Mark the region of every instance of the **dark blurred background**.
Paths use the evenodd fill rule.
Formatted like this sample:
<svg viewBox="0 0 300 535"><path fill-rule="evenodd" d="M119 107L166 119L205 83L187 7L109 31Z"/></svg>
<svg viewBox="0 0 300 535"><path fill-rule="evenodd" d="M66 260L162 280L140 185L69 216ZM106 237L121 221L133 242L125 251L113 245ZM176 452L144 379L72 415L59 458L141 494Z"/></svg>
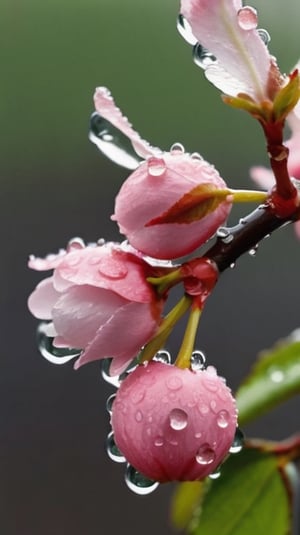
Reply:
<svg viewBox="0 0 300 535"><path fill-rule="evenodd" d="M181 141L189 152L198 151L215 166L232 187L250 187L247 170L251 164L265 163L264 142L258 126L250 117L226 107L191 59L191 50L175 30L179 1L169 0L0 0L0 53L1 57L0 122L2 131L0 228L2 233L1 288L0 456L1 468L0 532L4 535L88 535L128 533L132 535L172 534L168 519L169 498L173 489L171 485L163 486L148 497L134 496L123 483L123 466L113 464L104 454L104 442L109 429L105 400L113 390L101 380L98 362L74 372L72 366L56 367L44 361L37 351L35 339L36 322L27 312L26 299L41 277L26 268L28 254L44 255L66 245L69 238L78 235L90 242L102 237L119 240L116 226L110 221L115 195L128 173L103 157L87 139L89 116L93 109L92 97L95 86L106 84L139 132L156 146L166 149L175 141ZM300 325L300 305L298 297L300 248L291 229L284 229L262 244L255 258L244 257L231 272L225 273L209 303L201 324L198 345L235 390L261 348L268 347ZM300 9L298 0L267 2L256 0L261 25L272 34L271 48L284 72L295 64L300 54L298 25ZM248 434L281 439L298 429L300 404L297 398L245 429ZM179 333L169 342L174 354L179 343ZM234 210L232 222L247 210Z"/></svg>

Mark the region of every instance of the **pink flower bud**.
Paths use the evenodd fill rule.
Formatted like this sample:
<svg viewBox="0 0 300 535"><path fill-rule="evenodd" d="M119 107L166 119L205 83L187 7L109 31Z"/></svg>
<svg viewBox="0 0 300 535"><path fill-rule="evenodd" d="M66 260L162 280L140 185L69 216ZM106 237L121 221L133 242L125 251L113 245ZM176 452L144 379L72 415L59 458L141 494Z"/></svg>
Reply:
<svg viewBox="0 0 300 535"><path fill-rule="evenodd" d="M164 153L159 156L150 158L139 166L124 183L116 198L114 219L118 223L120 231L125 235L133 247L154 258L171 259L186 255L207 241L226 220L232 205L224 199L214 210L200 219L182 223L163 223L147 226L152 220L168 211L176 202L180 203L181 198L197 186L204 184L212 185L217 189L225 189L226 185L215 168L203 160L180 151L174 151Z"/></svg>
<svg viewBox="0 0 300 535"><path fill-rule="evenodd" d="M152 361L147 365L140 366L123 381L113 404L112 415L112 426L116 444L129 463L146 477L161 482L176 480L200 480L214 471L224 459L233 442L237 423L237 412L234 400L223 379L216 375L215 368L209 367L205 370L194 371Z"/></svg>
<svg viewBox="0 0 300 535"><path fill-rule="evenodd" d="M52 320L51 331L55 337L54 344L58 347L82 348L83 352L75 364L75 368L91 361L109 357L113 359L111 366L111 374L121 373L132 359L136 357L141 348L155 333L159 323L163 301L157 298L151 286L147 281L149 266L138 256L125 251L117 244L110 243L100 246L94 246L70 248L68 252L60 252L58 256L52 255L44 259L32 258L29 263L29 267L39 270L55 269L53 275L40 282L29 298L28 305L31 312L38 319Z"/></svg>

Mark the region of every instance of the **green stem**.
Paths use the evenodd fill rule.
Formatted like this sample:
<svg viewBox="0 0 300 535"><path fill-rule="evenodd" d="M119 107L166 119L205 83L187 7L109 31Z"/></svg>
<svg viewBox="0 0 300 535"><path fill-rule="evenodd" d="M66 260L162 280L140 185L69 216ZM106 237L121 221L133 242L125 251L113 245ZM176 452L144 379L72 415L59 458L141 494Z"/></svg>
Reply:
<svg viewBox="0 0 300 535"><path fill-rule="evenodd" d="M198 306L194 306L191 311L182 343L176 360L175 365L181 368L189 368L190 366L191 356L194 348L195 340L200 319L202 310Z"/></svg>

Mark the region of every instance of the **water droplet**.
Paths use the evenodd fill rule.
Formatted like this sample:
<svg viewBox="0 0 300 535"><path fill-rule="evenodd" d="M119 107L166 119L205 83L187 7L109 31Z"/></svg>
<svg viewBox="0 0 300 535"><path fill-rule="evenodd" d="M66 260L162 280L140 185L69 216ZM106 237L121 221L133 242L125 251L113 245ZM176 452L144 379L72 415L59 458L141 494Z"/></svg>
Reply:
<svg viewBox="0 0 300 535"><path fill-rule="evenodd" d="M196 350L197 351L193 351L191 358L191 370L194 371L199 371L204 369L205 368L206 358L204 353L200 351Z"/></svg>
<svg viewBox="0 0 300 535"><path fill-rule="evenodd" d="M263 29L258 29L257 31L260 37L265 44L268 45L268 44L271 40L271 37L267 30Z"/></svg>
<svg viewBox="0 0 300 535"><path fill-rule="evenodd" d="M217 60L215 56L199 43L196 43L193 49L193 59L196 65L205 70L208 67L213 64L216 63Z"/></svg>
<svg viewBox="0 0 300 535"><path fill-rule="evenodd" d="M119 258L109 257L100 258L98 263L99 265L98 270L101 275L107 278L116 280L125 278L128 272L128 269L124 262L122 262Z"/></svg>
<svg viewBox="0 0 300 535"><path fill-rule="evenodd" d="M109 414L112 414L112 410L114 401L116 397L116 394L113 394L107 399L106 404L106 409Z"/></svg>
<svg viewBox="0 0 300 535"><path fill-rule="evenodd" d="M217 375L217 371L215 367L210 365L211 366L208 366L206 370L209 375L215 376Z"/></svg>
<svg viewBox="0 0 300 535"><path fill-rule="evenodd" d="M171 355L168 351L164 350L159 350L161 351L158 351L153 359L153 360L167 364L170 364L171 362Z"/></svg>
<svg viewBox="0 0 300 535"><path fill-rule="evenodd" d="M213 480L214 480L218 479L221 475L221 471L219 466L217 469L210 474L209 475L208 477Z"/></svg>
<svg viewBox="0 0 300 535"><path fill-rule="evenodd" d="M130 141L125 134L121 132L108 121L95 112L91 115L89 138L98 148L104 155L117 164L125 168L132 170L136 169L142 160L136 153Z"/></svg>
<svg viewBox="0 0 300 535"><path fill-rule="evenodd" d="M220 227L217 231L217 237L221 239L225 244L230 243L233 239L234 238L232 234L231 233L230 229L229 229L225 227Z"/></svg>
<svg viewBox="0 0 300 535"><path fill-rule="evenodd" d="M200 439L202 436L202 432L196 432L194 436L196 439Z"/></svg>
<svg viewBox="0 0 300 535"><path fill-rule="evenodd" d="M236 264L237 263L233 262L230 264L230 268L233 269L235 268Z"/></svg>
<svg viewBox="0 0 300 535"><path fill-rule="evenodd" d="M191 154L191 158L194 160L199 161L203 161L203 157L197 152L195 152Z"/></svg>
<svg viewBox="0 0 300 535"><path fill-rule="evenodd" d="M188 416L187 414L184 410L177 408L171 411L169 415L169 419L170 427L175 430L178 431L182 430L186 428L188 423Z"/></svg>
<svg viewBox="0 0 300 535"><path fill-rule="evenodd" d="M177 21L177 29L180 34L185 40L188 43L193 46L197 43L197 38L193 35L192 30L190 25L183 15L179 13Z"/></svg>
<svg viewBox="0 0 300 535"><path fill-rule="evenodd" d="M182 383L183 385L181 378L177 376L171 376L166 380L166 384L167 388L173 391L176 391L182 388Z"/></svg>
<svg viewBox="0 0 300 535"><path fill-rule="evenodd" d="M106 450L109 457L115 462L122 463L126 462L126 459L120 451L117 446L114 439L114 433L112 432L111 431L107 437L106 444Z"/></svg>
<svg viewBox="0 0 300 535"><path fill-rule="evenodd" d="M156 177L160 177L161 176L165 173L166 169L166 164L164 159L153 156L152 156L147 159L147 161L148 173L152 176Z"/></svg>
<svg viewBox="0 0 300 535"><path fill-rule="evenodd" d="M243 225L247 224L247 220L244 218L240 218L239 223L239 224Z"/></svg>
<svg viewBox="0 0 300 535"><path fill-rule="evenodd" d="M154 445L158 447L159 447L163 446L164 442L164 441L163 437L159 436L155 438Z"/></svg>
<svg viewBox="0 0 300 535"><path fill-rule="evenodd" d="M251 257L255 257L257 252L258 246L258 245L253 246L255 247L250 248L249 253L249 254Z"/></svg>
<svg viewBox="0 0 300 535"><path fill-rule="evenodd" d="M274 369L270 369L269 374L271 381L275 383L281 383L284 379L284 374L280 369L276 369L272 368Z"/></svg>
<svg viewBox="0 0 300 535"><path fill-rule="evenodd" d="M84 248L85 248L85 244L83 240L79 237L75 237L68 241L68 243L66 249L68 253L73 251L80 250Z"/></svg>
<svg viewBox="0 0 300 535"><path fill-rule="evenodd" d="M132 466L128 464L126 469L125 476L125 481L129 489L135 493L141 495L146 495L151 493L159 486L159 482L154 481L147 478L139 472Z"/></svg>
<svg viewBox="0 0 300 535"><path fill-rule="evenodd" d="M135 419L137 423L140 423L143 419L143 415L141 411L139 409L135 414Z"/></svg>
<svg viewBox="0 0 300 535"><path fill-rule="evenodd" d="M258 18L256 9L250 6L245 6L239 10L237 14L238 19L238 23L241 29L246 30L253 30L257 28Z"/></svg>
<svg viewBox="0 0 300 535"><path fill-rule="evenodd" d="M217 424L219 427L224 429L228 427L230 420L230 415L227 410L222 410L218 413L217 418Z"/></svg>
<svg viewBox="0 0 300 535"><path fill-rule="evenodd" d="M170 153L173 155L179 155L184 154L185 150L183 145L181 143L177 142L173 144L170 149Z"/></svg>
<svg viewBox="0 0 300 535"><path fill-rule="evenodd" d="M235 454L235 453L239 453L242 450L244 442L244 435L240 428L237 428L233 442L229 450L229 452Z"/></svg>
<svg viewBox="0 0 300 535"><path fill-rule="evenodd" d="M144 399L145 395L145 390L138 389L131 391L130 397L131 401L135 404L139 404Z"/></svg>
<svg viewBox="0 0 300 535"><path fill-rule="evenodd" d="M209 407L205 404L200 403L198 406L198 410L204 415L208 413L209 411Z"/></svg>
<svg viewBox="0 0 300 535"><path fill-rule="evenodd" d="M211 400L210 403L210 407L213 412L215 412L217 407L217 404L215 400Z"/></svg>
<svg viewBox="0 0 300 535"><path fill-rule="evenodd" d="M43 322L38 325L37 331L37 340L38 348L42 356L48 361L54 364L60 365L65 364L74 359L80 356L81 350L77 349L65 348L59 348L54 346L53 343L54 338L47 335L49 327L49 323Z"/></svg>
<svg viewBox="0 0 300 535"><path fill-rule="evenodd" d="M198 450L196 456L196 460L199 464L203 465L207 465L213 463L215 459L215 453L208 443L204 443Z"/></svg>
<svg viewBox="0 0 300 535"><path fill-rule="evenodd" d="M76 254L75 252L71 251L66 258L64 262L64 265L66 265L70 267L73 267L77 265L81 262L82 258L78 253Z"/></svg>
<svg viewBox="0 0 300 535"><path fill-rule="evenodd" d="M101 365L101 374L103 379L108 383L112 385L117 388L119 388L120 384L119 377L118 375L112 377L109 373L110 366L112 359L103 359Z"/></svg>

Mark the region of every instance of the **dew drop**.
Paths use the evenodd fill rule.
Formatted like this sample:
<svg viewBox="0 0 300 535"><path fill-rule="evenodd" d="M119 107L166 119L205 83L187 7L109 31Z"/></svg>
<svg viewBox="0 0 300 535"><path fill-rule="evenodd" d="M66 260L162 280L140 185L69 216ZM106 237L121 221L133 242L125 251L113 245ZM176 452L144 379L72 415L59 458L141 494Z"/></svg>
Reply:
<svg viewBox="0 0 300 535"><path fill-rule="evenodd" d="M237 14L238 19L238 23L241 29L246 30L253 30L257 28L258 18L256 9L250 6L245 6L239 10Z"/></svg>
<svg viewBox="0 0 300 535"><path fill-rule="evenodd" d="M284 380L284 373L279 369L274 369L274 368L270 370L270 375L269 375L272 382L279 384L280 383Z"/></svg>
<svg viewBox="0 0 300 535"><path fill-rule="evenodd" d="M132 170L136 169L142 160L136 153L132 145L127 136L120 131L109 122L96 112L92 114L90 121L90 127L89 138L98 148L104 155L117 164L125 168Z"/></svg>
<svg viewBox="0 0 300 535"><path fill-rule="evenodd" d="M229 229L225 227L220 227L217 231L217 237L221 239L225 244L230 243L233 239L234 238Z"/></svg>
<svg viewBox="0 0 300 535"><path fill-rule="evenodd" d="M75 237L68 241L68 243L66 249L68 253L73 251L80 250L84 248L85 248L85 244L82 238L78 237Z"/></svg>
<svg viewBox="0 0 300 535"><path fill-rule="evenodd" d="M258 29L257 31L260 37L265 44L268 45L268 44L271 40L271 37L267 30L263 29Z"/></svg>
<svg viewBox="0 0 300 535"><path fill-rule="evenodd" d="M213 463L215 459L215 453L208 443L204 443L198 450L196 455L196 459L197 463L203 465L207 465Z"/></svg>
<svg viewBox="0 0 300 535"><path fill-rule="evenodd" d="M195 152L191 154L191 158L194 160L199 161L203 161L203 157L197 152Z"/></svg>
<svg viewBox="0 0 300 535"><path fill-rule="evenodd" d="M228 427L230 420L230 415L227 410L222 410L218 413L217 418L217 424L220 428L224 429Z"/></svg>
<svg viewBox="0 0 300 535"><path fill-rule="evenodd" d="M109 371L112 359L106 358L108 359L103 359L101 365L101 374L103 379L108 383L112 385L117 388L119 388L120 384L119 376L118 375L112 376L109 374Z"/></svg>
<svg viewBox="0 0 300 535"><path fill-rule="evenodd" d="M107 399L106 404L106 409L107 411L111 416L112 412L113 404L115 400L116 396L116 394L113 394Z"/></svg>
<svg viewBox="0 0 300 535"><path fill-rule="evenodd" d="M140 423L143 419L143 415L141 411L139 409L135 414L135 419L137 423Z"/></svg>
<svg viewBox="0 0 300 535"><path fill-rule="evenodd" d="M170 376L166 381L166 385L169 390L176 391L182 388L183 383L182 382L181 378L177 376Z"/></svg>
<svg viewBox="0 0 300 535"><path fill-rule="evenodd" d="M217 60L215 56L199 43L195 44L195 45L193 49L193 59L195 64L204 70L211 65L213 65Z"/></svg>
<svg viewBox="0 0 300 535"><path fill-rule="evenodd" d="M233 442L229 450L229 452L235 454L235 453L239 453L242 449L244 444L244 435L240 428L237 428Z"/></svg>
<svg viewBox="0 0 300 535"><path fill-rule="evenodd" d="M111 460L115 462L122 463L126 462L126 459L120 451L117 446L114 439L114 433L112 432L111 431L107 437L106 444L106 449L107 453Z"/></svg>
<svg viewBox="0 0 300 535"><path fill-rule="evenodd" d="M156 177L160 177L161 176L165 173L166 169L166 164L164 159L153 156L152 156L147 159L147 161L148 173L152 176Z"/></svg>
<svg viewBox="0 0 300 535"><path fill-rule="evenodd" d="M125 481L129 489L135 493L141 495L146 495L151 493L159 486L159 482L154 481L147 478L139 472L132 466L129 463L126 468L125 477Z"/></svg>
<svg viewBox="0 0 300 535"><path fill-rule="evenodd" d="M188 43L193 46L197 43L197 39L196 38L193 34L190 24L188 22L182 14L178 14L177 25L177 29L180 34L185 40Z"/></svg>
<svg viewBox="0 0 300 535"><path fill-rule="evenodd" d="M125 278L128 272L128 268L126 267L125 263L118 259L114 259L113 257L109 258L100 258L98 263L99 265L98 270L101 275L107 278L115 280L121 279Z"/></svg>
<svg viewBox="0 0 300 535"><path fill-rule="evenodd" d="M173 155L177 155L184 154L185 150L184 147L181 143L177 142L173 144L170 149L170 153Z"/></svg>
<svg viewBox="0 0 300 535"><path fill-rule="evenodd" d="M214 480L218 479L221 475L221 471L220 468L217 468L215 471L210 474L209 475L208 477L213 480Z"/></svg>
<svg viewBox="0 0 300 535"><path fill-rule="evenodd" d="M233 262L230 264L230 268L233 269L235 268L236 264L237 263Z"/></svg>
<svg viewBox="0 0 300 535"><path fill-rule="evenodd" d="M204 369L205 368L206 358L204 353L200 351L196 350L197 351L193 351L191 358L191 370L194 371L199 371Z"/></svg>
<svg viewBox="0 0 300 535"><path fill-rule="evenodd" d="M255 247L250 248L249 252L248 250L250 256L253 257L255 257L257 252L258 246L257 244Z"/></svg>
<svg viewBox="0 0 300 535"><path fill-rule="evenodd" d="M159 350L161 351L158 351L153 359L153 360L166 364L170 364L171 362L171 355L168 351L164 350Z"/></svg>
<svg viewBox="0 0 300 535"><path fill-rule="evenodd" d="M205 404L200 403L198 406L198 411L199 409L200 413L204 415L208 413L209 411L209 407Z"/></svg>
<svg viewBox="0 0 300 535"><path fill-rule="evenodd" d="M135 404L138 404L143 401L143 400L145 396L145 390L137 389L136 389L131 392L130 397L131 401Z"/></svg>
<svg viewBox="0 0 300 535"><path fill-rule="evenodd" d="M171 411L169 415L169 419L170 427L175 430L178 431L182 430L186 428L188 423L188 415L184 410L176 408Z"/></svg>
<svg viewBox="0 0 300 535"><path fill-rule="evenodd" d="M202 436L202 432L196 432L194 436L196 439L200 439Z"/></svg>
<svg viewBox="0 0 300 535"><path fill-rule="evenodd" d="M164 442L164 441L163 437L159 436L157 436L154 441L154 445L158 447L159 447L163 446Z"/></svg>
<svg viewBox="0 0 300 535"><path fill-rule="evenodd" d="M49 323L43 322L38 325L37 331L37 342L38 348L42 356L48 361L54 364L60 365L65 364L74 359L80 356L81 352L82 351L78 349L62 348L55 347L53 344L54 338L47 335L48 330L49 332Z"/></svg>

